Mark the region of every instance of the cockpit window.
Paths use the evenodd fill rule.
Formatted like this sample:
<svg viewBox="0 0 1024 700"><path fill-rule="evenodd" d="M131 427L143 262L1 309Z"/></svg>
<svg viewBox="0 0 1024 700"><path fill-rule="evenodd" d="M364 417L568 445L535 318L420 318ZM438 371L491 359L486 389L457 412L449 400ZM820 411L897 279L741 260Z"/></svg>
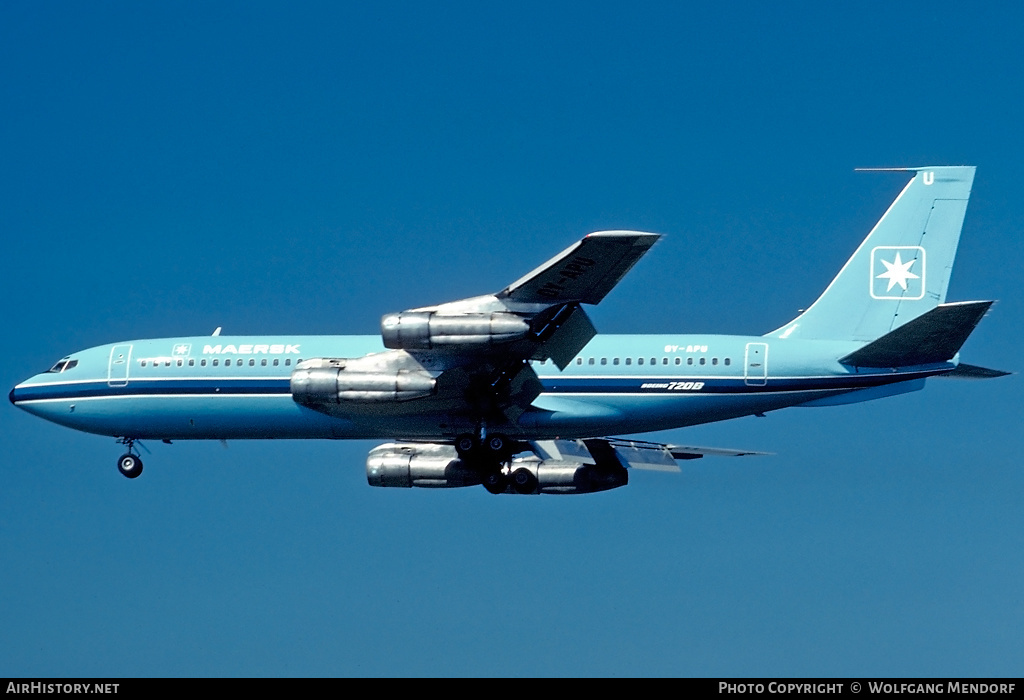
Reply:
<svg viewBox="0 0 1024 700"><path fill-rule="evenodd" d="M63 358L47 371L47 373L60 373L72 369L77 366L78 362L79 361L66 358Z"/></svg>

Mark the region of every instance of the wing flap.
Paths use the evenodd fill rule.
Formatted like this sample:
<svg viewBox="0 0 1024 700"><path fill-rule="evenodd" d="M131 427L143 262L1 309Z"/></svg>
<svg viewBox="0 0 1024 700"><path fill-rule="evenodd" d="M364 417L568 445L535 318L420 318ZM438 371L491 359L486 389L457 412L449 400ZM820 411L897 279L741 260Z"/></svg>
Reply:
<svg viewBox="0 0 1024 700"><path fill-rule="evenodd" d="M577 304L569 304L561 307L544 323L537 333L540 343L532 358L539 360L552 359L560 370L564 370L575 356L584 348L597 333L596 329L583 309Z"/></svg>
<svg viewBox="0 0 1024 700"><path fill-rule="evenodd" d="M765 456L771 453L742 450L674 445L617 438L592 438L573 440L563 439L531 442L534 451L541 459L570 460L593 464L596 460L595 450L602 451L611 450L622 465L628 468L652 471L681 472L676 460L690 460L710 456Z"/></svg>

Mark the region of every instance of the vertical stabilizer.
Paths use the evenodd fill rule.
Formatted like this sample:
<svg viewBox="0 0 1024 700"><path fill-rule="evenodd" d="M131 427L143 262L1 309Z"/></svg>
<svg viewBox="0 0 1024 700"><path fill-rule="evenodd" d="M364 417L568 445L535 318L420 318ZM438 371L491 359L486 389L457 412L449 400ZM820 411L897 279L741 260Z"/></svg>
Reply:
<svg viewBox="0 0 1024 700"><path fill-rule="evenodd" d="M767 335L782 338L853 340L871 341L920 316L944 302L975 172L973 165L891 169L914 173L913 177L820 297L796 319Z"/></svg>

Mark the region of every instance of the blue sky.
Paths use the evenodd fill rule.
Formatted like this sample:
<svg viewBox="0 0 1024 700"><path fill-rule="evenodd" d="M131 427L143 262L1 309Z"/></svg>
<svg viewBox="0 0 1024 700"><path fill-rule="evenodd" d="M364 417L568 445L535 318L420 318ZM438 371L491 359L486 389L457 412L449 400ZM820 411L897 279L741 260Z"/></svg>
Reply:
<svg viewBox="0 0 1024 700"><path fill-rule="evenodd" d="M497 290L591 230L622 228L656 231L666 236L591 315L602 332L767 333L813 301L902 187L902 175L853 173L855 167L964 163L979 166L949 298L1000 300L963 349L968 363L1020 370L1024 95L1019 86L1021 9L933 3L782 4L421 3L180 4L7 2L0 9L0 235L6 359L0 370L7 388L76 349L124 339L211 333L373 333L383 313ZM699 460L677 476L637 473L625 489L584 497L494 498L482 490L373 490L364 483L367 442L247 442L152 445L144 477L130 483L116 472L114 440L67 431L9 407L0 411L4 449L0 503L0 676L242 675L1020 675L1024 574L1019 376L989 382L931 381L923 392L853 406L781 412L659 435L664 440L775 452L760 460Z"/></svg>

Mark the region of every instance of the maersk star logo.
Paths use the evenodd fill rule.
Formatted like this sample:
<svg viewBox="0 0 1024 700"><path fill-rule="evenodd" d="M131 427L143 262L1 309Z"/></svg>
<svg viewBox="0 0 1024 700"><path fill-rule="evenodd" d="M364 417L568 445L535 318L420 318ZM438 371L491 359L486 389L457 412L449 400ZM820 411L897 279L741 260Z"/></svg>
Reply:
<svg viewBox="0 0 1024 700"><path fill-rule="evenodd" d="M892 299L913 300L923 298L925 288L925 249L919 246L881 246L873 249L871 259L870 288L872 299Z"/></svg>
<svg viewBox="0 0 1024 700"><path fill-rule="evenodd" d="M176 344L173 349L173 356L178 357L185 357L190 355L191 345L189 344Z"/></svg>

